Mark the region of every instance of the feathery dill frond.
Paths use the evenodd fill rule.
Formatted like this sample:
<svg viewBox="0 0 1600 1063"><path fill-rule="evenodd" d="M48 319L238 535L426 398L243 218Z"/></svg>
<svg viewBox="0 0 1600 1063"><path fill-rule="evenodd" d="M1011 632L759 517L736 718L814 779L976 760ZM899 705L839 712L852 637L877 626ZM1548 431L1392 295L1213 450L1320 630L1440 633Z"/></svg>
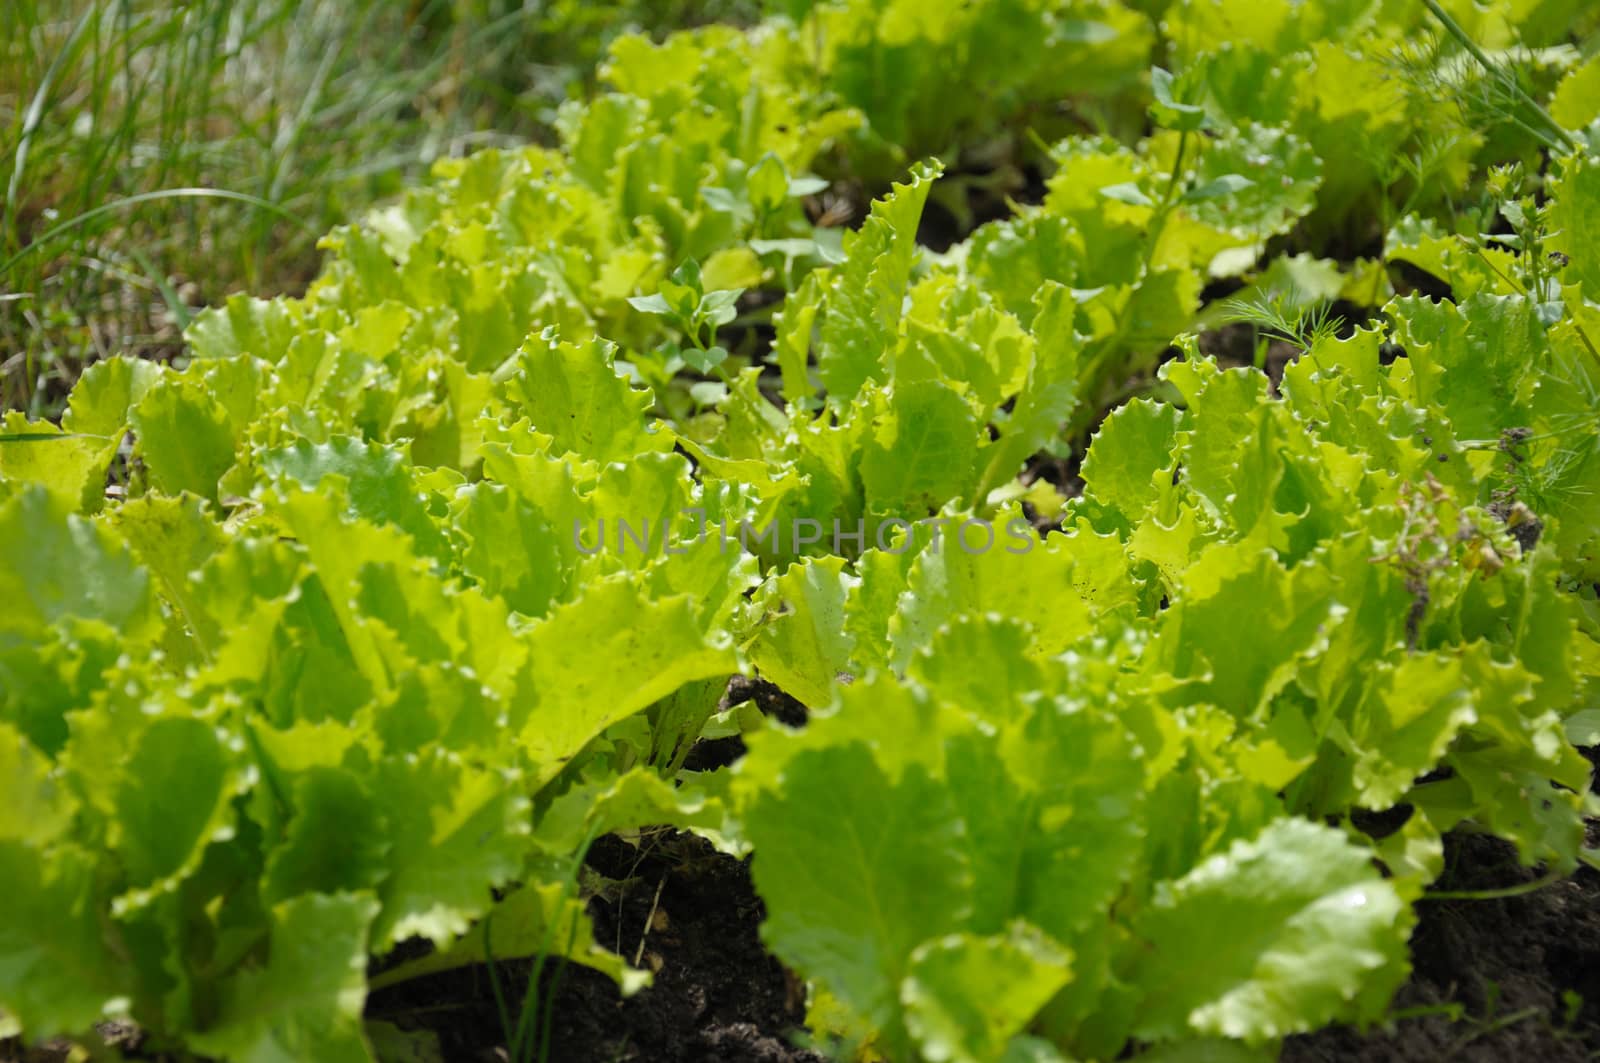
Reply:
<svg viewBox="0 0 1600 1063"><path fill-rule="evenodd" d="M1331 304L1322 300L1312 301L1297 289L1291 288L1230 300L1225 304L1222 316L1223 322L1250 324L1259 331L1299 347L1302 351L1309 350L1319 342L1336 337L1344 323L1342 318L1333 314Z"/></svg>

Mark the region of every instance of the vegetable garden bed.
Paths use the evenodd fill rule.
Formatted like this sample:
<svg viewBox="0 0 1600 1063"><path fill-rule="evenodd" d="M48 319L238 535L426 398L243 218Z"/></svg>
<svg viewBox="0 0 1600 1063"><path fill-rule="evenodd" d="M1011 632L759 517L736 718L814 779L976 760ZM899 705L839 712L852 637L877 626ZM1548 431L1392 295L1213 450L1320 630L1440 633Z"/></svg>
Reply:
<svg viewBox="0 0 1600 1063"><path fill-rule="evenodd" d="M326 236L324 271L303 298L235 299L198 317L174 366L111 358L86 369L59 424L7 414L0 439L0 862L0 1024L45 1055L104 1038L145 1059L1039 1060L1588 1058L1600 1048L1600 918L1590 749L1600 742L1600 255L1600 63L1584 52L1600 25L1584 4L982 2L921 6L834 0L761 22L615 43L597 97L563 110L559 147L451 159L401 201Z"/></svg>

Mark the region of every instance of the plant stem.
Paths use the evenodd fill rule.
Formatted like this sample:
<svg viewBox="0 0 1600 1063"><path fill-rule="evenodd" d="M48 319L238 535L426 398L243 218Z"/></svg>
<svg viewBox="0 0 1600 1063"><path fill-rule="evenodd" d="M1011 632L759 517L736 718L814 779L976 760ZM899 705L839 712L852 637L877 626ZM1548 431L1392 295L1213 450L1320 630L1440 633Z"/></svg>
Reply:
<svg viewBox="0 0 1600 1063"><path fill-rule="evenodd" d="M1567 875L1559 871L1551 871L1540 877L1519 885L1486 890L1452 891L1437 891L1425 892L1420 899L1437 901L1456 900L1487 900L1511 898L1532 893L1563 880Z"/></svg>
<svg viewBox="0 0 1600 1063"><path fill-rule="evenodd" d="M1515 77L1502 71L1477 44L1459 23L1435 0L1421 0L1427 9L1490 75L1504 81L1514 97L1527 106L1545 123L1552 134L1569 151L1577 152L1581 146L1564 128L1557 123L1543 107L1523 90Z"/></svg>

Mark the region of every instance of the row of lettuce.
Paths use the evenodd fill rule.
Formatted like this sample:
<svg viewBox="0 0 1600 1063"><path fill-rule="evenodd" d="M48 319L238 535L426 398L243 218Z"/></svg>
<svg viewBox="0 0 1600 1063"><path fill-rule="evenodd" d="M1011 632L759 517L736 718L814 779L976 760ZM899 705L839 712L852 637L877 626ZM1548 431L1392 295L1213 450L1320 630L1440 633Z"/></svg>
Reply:
<svg viewBox="0 0 1600 1063"><path fill-rule="evenodd" d="M563 951L635 988L648 978L596 944L566 871L596 833L674 823L754 859L769 946L812 982L817 1035L892 1060L1100 1059L1198 1050L1268 1059L1287 1034L1381 1014L1405 973L1411 906L1441 869L1441 834L1464 823L1513 841L1523 862L1567 871L1582 860L1600 657L1600 354L1600 163L1589 156L1600 68L1564 45L1581 4L1445 5L1556 117L1542 128L1484 71L1428 38L1420 5L1004 0L943 6L839 0L757 25L618 41L603 72L609 91L563 112L561 146L452 161L399 204L328 236L325 272L303 299L236 299L196 321L182 369L113 358L86 371L59 426L8 416L0 440L0 885L0 1023L38 1039L127 1015L157 1039L223 1058L369 1059L380 1032L361 1018L367 990L494 956ZM1058 125L1044 197L938 255L916 244L929 199L958 206L974 177L917 162L853 233L819 225L926 153L958 161ZM1280 376L1218 366L1187 336L1216 318L1202 293L1221 284L1286 315L1334 300L1385 312L1369 329L1285 331L1298 356ZM727 676L753 667L817 710L803 732L768 726L720 703ZM1030 457L1065 453L1093 430L1076 499L1023 475ZM730 772L683 771L695 740L745 728L751 753ZM1053 525L1024 551L960 539L962 524L1013 529L1032 516ZM1428 270L1455 299L1391 298L1395 261ZM415 937L436 950L368 979L369 960ZM1403 807L1403 825L1374 839L1350 815ZM780 529L734 550L705 528ZM1352 244L1377 218L1379 241L1338 262L1316 254ZM866 532L796 541L797 522Z"/></svg>

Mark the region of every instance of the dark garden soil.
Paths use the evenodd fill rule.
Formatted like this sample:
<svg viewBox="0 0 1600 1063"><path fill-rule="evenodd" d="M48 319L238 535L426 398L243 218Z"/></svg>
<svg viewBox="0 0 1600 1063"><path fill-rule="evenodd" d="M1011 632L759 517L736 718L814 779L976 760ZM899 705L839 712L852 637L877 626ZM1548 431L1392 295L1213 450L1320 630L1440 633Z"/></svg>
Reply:
<svg viewBox="0 0 1600 1063"><path fill-rule="evenodd" d="M1425 901L1419 905L1419 920L1411 940L1412 976L1391 1004L1394 1013L1412 1016L1364 1033L1341 1025L1289 1040L1281 1057L1284 1063L1455 1061L1474 1063L1508 1060L1536 1063L1600 1059L1600 872L1581 867L1571 878L1527 894L1496 899ZM1431 891L1494 891L1533 881L1537 874L1519 866L1509 843L1479 835L1453 834L1445 838L1446 869ZM1587 844L1600 845L1600 821L1589 822ZM1600 768L1599 747L1584 752Z"/></svg>
<svg viewBox="0 0 1600 1063"><path fill-rule="evenodd" d="M598 942L654 970L654 985L625 1000L608 977L576 965L543 975L540 1000L553 988L556 994L550 1011L548 1059L558 1061L705 1063L822 1063L823 1058L790 1043L805 1019L805 987L762 948L757 932L764 913L750 881L748 863L715 851L707 842L691 835L668 832L644 838L637 847L610 836L597 842L588 856L588 869L617 885L590 902ZM418 979L372 995L367 1014L436 1035L443 1061L503 1061L505 1038L486 970L475 968ZM529 963L503 964L503 990L520 1000L527 986Z"/></svg>
<svg viewBox="0 0 1600 1063"><path fill-rule="evenodd" d="M750 878L749 863L720 852L697 836L667 830L641 837L637 845L606 835L592 846L585 861L589 880L602 884L588 904L597 942L653 971L653 985L625 1000L610 978L576 964L543 973L536 999L549 1003L549 1060L618 1063L822 1063L823 1057L795 1045L804 1036L805 986L762 947L758 930L765 913ZM486 968L471 968L415 980L371 996L367 1015L435 1036L443 1061L504 1061L506 1038ZM752 701L763 714L793 728L806 724L807 708L775 685L759 678L734 676L723 701L728 707ZM694 771L724 767L744 755L741 737L698 742L684 765ZM502 991L510 1001L524 998L533 964L504 963Z"/></svg>
<svg viewBox="0 0 1600 1063"><path fill-rule="evenodd" d="M1600 1059L1600 874L1584 868L1570 879L1522 896L1501 899L1422 902L1411 946L1414 973L1393 1002L1395 1012L1415 1015L1363 1034L1348 1027L1332 1027L1288 1041L1282 1056L1284 1063L1430 1061L1554 1063ZM1518 867L1509 844L1484 836L1452 835L1446 838L1447 870L1432 889L1454 891L1499 889L1534 879L1534 874Z"/></svg>

